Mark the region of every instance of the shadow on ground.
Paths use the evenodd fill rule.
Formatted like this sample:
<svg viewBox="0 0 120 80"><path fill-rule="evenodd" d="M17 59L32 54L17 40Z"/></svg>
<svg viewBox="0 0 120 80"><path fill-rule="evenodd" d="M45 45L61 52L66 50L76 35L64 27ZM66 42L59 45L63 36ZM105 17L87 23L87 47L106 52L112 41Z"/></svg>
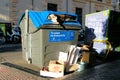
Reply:
<svg viewBox="0 0 120 80"><path fill-rule="evenodd" d="M34 75L39 76L39 72L28 68L26 67L21 66L7 62L5 62L0 64L7 66L21 70L29 73Z"/></svg>
<svg viewBox="0 0 120 80"><path fill-rule="evenodd" d="M22 48L21 43L17 44L6 44L0 45L0 52L6 52L19 51L21 50L22 52Z"/></svg>

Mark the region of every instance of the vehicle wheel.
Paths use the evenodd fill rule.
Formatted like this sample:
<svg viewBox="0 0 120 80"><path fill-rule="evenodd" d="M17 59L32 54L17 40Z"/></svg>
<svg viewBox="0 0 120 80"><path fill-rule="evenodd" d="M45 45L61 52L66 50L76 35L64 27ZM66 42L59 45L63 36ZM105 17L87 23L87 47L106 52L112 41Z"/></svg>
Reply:
<svg viewBox="0 0 120 80"><path fill-rule="evenodd" d="M4 36L1 36L0 39L0 44L4 44L6 41L6 40Z"/></svg>
<svg viewBox="0 0 120 80"><path fill-rule="evenodd" d="M20 37L18 36L13 36L12 39L13 44L14 43L18 43L20 41Z"/></svg>

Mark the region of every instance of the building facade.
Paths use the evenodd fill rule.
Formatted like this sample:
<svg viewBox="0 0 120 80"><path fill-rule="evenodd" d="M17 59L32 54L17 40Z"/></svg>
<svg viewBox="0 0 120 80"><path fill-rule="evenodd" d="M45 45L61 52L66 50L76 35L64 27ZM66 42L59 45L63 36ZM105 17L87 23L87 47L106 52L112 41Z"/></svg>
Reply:
<svg viewBox="0 0 120 80"><path fill-rule="evenodd" d="M9 22L10 18L9 16L10 12L9 5L9 0L1 0L0 5L0 22Z"/></svg>
<svg viewBox="0 0 120 80"><path fill-rule="evenodd" d="M120 11L120 0L113 0L112 4L113 2L113 6L114 10L119 11Z"/></svg>
<svg viewBox="0 0 120 80"><path fill-rule="evenodd" d="M18 20L22 14L26 9L31 10L41 11L46 10L61 11L75 13L77 14L79 18L79 22L84 26L84 20L85 14L87 14L98 11L109 9L113 10L113 8L114 10L113 5L111 0L0 0L3 2L3 1L6 2L6 3L2 5L2 6L0 5L1 7L1 9L3 5L4 5L8 8L6 10L8 11L5 11L6 14L3 13L5 12L1 12L4 10L0 11L1 15L3 14L6 15L6 17L8 20L9 21L15 23L16 25ZM1 5L2 3L0 3Z"/></svg>

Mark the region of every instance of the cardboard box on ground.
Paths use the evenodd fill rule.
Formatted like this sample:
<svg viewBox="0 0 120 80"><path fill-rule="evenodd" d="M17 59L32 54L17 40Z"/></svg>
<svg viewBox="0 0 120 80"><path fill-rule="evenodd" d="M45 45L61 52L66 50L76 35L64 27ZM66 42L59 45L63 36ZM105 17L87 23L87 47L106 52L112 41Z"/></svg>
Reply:
<svg viewBox="0 0 120 80"><path fill-rule="evenodd" d="M98 54L93 51L89 50L89 46L85 45L84 44L81 50L82 57L81 58L81 62L83 62L88 63L86 64L90 66L93 65L96 61L96 55Z"/></svg>
<svg viewBox="0 0 120 80"><path fill-rule="evenodd" d="M96 54L94 52L84 51L80 54L82 54L81 62L85 62L86 63L90 66L94 65L96 61Z"/></svg>
<svg viewBox="0 0 120 80"><path fill-rule="evenodd" d="M77 71L79 68L78 59L80 63L81 62L84 62L88 64L91 64L93 62L91 56L92 56L91 53L90 53L88 48L86 48L88 47L84 45L81 47L79 47L75 45L71 45L69 49L68 53L63 52L59 52L59 56L58 60L50 60L48 67L48 69L44 71L42 70L40 70L40 74L41 76L54 77L60 77L64 76L64 72L66 72ZM82 58L81 56L82 54Z"/></svg>
<svg viewBox="0 0 120 80"><path fill-rule="evenodd" d="M64 72L64 66L65 68L64 64L64 61L59 61L61 60L56 61L58 60L51 60L49 63L49 70L50 72L54 72L59 73Z"/></svg>
<svg viewBox="0 0 120 80"><path fill-rule="evenodd" d="M42 70L40 70L40 74L41 76L50 77L54 77L55 78L64 76L64 61L56 60L51 60L49 63L48 69Z"/></svg>
<svg viewBox="0 0 120 80"><path fill-rule="evenodd" d="M58 60L50 60L47 71L46 69L44 70L40 70L40 74L41 76L50 77L54 77L55 78L64 76L64 70L66 65L65 64L66 60L67 62L67 56L68 54L63 52L59 52L59 56Z"/></svg>

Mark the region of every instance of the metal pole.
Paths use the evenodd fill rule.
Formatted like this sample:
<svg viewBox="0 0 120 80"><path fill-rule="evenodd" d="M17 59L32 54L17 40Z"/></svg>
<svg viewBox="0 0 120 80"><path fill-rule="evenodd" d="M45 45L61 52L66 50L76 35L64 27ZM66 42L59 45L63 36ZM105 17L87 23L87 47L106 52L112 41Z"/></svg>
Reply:
<svg viewBox="0 0 120 80"><path fill-rule="evenodd" d="M66 0L66 12L68 12L68 0Z"/></svg>
<svg viewBox="0 0 120 80"><path fill-rule="evenodd" d="M91 0L90 0L89 5L89 13L91 13Z"/></svg>
<svg viewBox="0 0 120 80"><path fill-rule="evenodd" d="M34 8L34 1L32 0L32 11Z"/></svg>
<svg viewBox="0 0 120 80"><path fill-rule="evenodd" d="M120 0L118 0L118 5L117 3L118 7L118 11L120 11Z"/></svg>

